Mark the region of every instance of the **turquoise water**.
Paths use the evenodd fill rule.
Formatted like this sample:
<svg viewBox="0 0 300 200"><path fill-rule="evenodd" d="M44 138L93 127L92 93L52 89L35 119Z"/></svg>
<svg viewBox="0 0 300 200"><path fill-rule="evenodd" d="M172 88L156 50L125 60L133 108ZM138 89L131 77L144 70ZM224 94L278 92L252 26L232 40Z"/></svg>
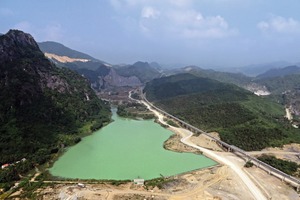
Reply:
<svg viewBox="0 0 300 200"><path fill-rule="evenodd" d="M96 132L92 135L84 138L81 142L70 148L56 161L50 171L51 175L69 178L92 179L107 179L122 180L138 178L149 179L156 178L162 176L169 176L201 168L212 166L217 163L202 155L198 155L190 153L177 153L163 149L163 142L168 139L172 132L162 127L151 120L134 120L118 117L113 109L113 122L107 126Z"/></svg>

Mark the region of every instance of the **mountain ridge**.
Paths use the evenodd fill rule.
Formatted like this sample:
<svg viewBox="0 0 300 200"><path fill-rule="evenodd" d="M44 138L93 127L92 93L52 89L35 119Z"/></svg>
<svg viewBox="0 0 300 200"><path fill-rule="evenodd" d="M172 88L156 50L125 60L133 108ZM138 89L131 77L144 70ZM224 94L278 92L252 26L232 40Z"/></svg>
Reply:
<svg viewBox="0 0 300 200"><path fill-rule="evenodd" d="M277 77L281 77L294 74L300 74L300 67L296 65L293 65L289 66L281 68L274 68L270 69L267 71L257 76L256 75L256 79L265 79Z"/></svg>
<svg viewBox="0 0 300 200"><path fill-rule="evenodd" d="M158 63L154 62L149 63L147 62L138 61L132 64L118 65L113 66L103 61L101 61L92 57L87 54L71 49L62 44L55 42L42 42L38 43L41 49L49 59L53 61L56 65L66 67L78 72L83 75L89 79L93 88L98 91L109 90L115 87L122 87L126 86L133 87L140 86L146 82L161 76L161 67ZM64 60L60 60L63 56L67 56Z"/></svg>
<svg viewBox="0 0 300 200"><path fill-rule="evenodd" d="M52 41L48 41L44 42L39 42L38 44L41 50L41 51L58 55L59 56L67 56L71 58L87 59L88 60L93 61L97 61L102 63L106 63L103 61L101 61L87 54L77 51L66 46L60 43Z"/></svg>
<svg viewBox="0 0 300 200"><path fill-rule="evenodd" d="M300 142L297 130L292 127L284 118L284 110L283 106L266 98L259 97L248 91L235 85L223 83L207 78L199 77L188 74L177 74L166 77L155 79L147 83L144 90L148 99L160 108L186 122L206 131L218 131L222 140L245 150L259 150L271 146L280 146L288 142Z"/></svg>
<svg viewBox="0 0 300 200"><path fill-rule="evenodd" d="M11 171L0 170L0 182L8 182L19 179L18 173L22 174L33 167L33 165L45 163L51 156L51 154L56 152L63 146L67 146L80 141L80 135L87 132L80 129L87 124L90 129L89 132L98 128L109 121L109 107L95 95L94 91L90 87L87 80L78 74L66 68L58 68L49 61L40 50L37 44L31 35L18 30L10 30L7 34L0 36L0 47L5 53L0 55L0 99L1 103L0 108L0 164L13 163L26 157L27 162L17 164L22 166L25 171L17 171L18 167Z"/></svg>

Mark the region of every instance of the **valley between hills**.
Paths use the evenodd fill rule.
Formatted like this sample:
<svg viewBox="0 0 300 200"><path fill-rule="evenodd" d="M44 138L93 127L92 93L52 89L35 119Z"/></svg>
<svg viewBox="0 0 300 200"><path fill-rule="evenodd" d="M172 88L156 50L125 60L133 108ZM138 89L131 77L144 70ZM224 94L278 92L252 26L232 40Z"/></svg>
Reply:
<svg viewBox="0 0 300 200"><path fill-rule="evenodd" d="M281 72L270 70L256 77L249 77L245 75L202 69L195 66L189 66L176 69L165 69L156 63L138 62L132 64L115 66L64 46L55 42L36 43L32 36L17 30L11 30L6 34L0 36L0 62L1 75L0 86L1 92L0 97L2 104L0 108L0 148L2 169L0 169L0 198L5 199L279 199L299 199L299 194L295 185L290 185L255 166L253 162L221 145L219 140L244 150L250 155L282 171L298 180L300 164L299 156L300 152L299 115L300 111L299 84L299 66L286 66ZM118 115L126 118L142 120L153 119L163 127L175 132L163 145L164 149L179 152L191 152L197 155L202 154L220 163L210 167L168 177L160 177L146 181L141 185L134 184L131 180L83 180L53 177L48 170L70 147L80 143L83 137L87 136L111 123L110 105L118 108ZM206 132L208 135L189 130L180 120ZM155 107L162 109L179 120L163 115ZM289 119L284 118L286 109L290 110Z"/></svg>

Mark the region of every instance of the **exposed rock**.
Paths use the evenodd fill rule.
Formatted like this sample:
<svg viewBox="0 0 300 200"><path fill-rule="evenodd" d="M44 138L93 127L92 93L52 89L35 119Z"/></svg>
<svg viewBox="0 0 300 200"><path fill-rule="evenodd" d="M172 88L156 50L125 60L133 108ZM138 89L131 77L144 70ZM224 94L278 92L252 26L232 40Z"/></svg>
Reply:
<svg viewBox="0 0 300 200"><path fill-rule="evenodd" d="M119 87L126 86L140 86L141 84L140 80L135 76L125 77L121 76L116 73L115 69L112 68L107 76L105 76L103 80L109 85L107 86L115 86Z"/></svg>
<svg viewBox="0 0 300 200"><path fill-rule="evenodd" d="M271 94L266 87L267 86L260 85L256 83L251 83L247 85L244 88L254 93L255 95L260 96L266 96Z"/></svg>
<svg viewBox="0 0 300 200"><path fill-rule="evenodd" d="M27 52L25 51L16 51L16 49L21 50L17 47L23 47L30 48L33 50L38 50L39 52L39 48L37 44L31 35L18 30L10 30L7 34L3 35L0 36L1 37L0 48L0 62L3 62L8 60L12 60L12 58L18 57L23 55Z"/></svg>
<svg viewBox="0 0 300 200"><path fill-rule="evenodd" d="M99 119L96 130L104 123L109 121L109 107L99 99L91 88L88 81L77 73L65 68L58 68L48 60L40 50L33 38L30 35L17 30L11 30L5 35L0 36L0 68L0 153L0 163L11 163L25 157L31 162L41 164L51 157L51 148L55 148L64 144L72 144L75 140L78 129L88 123ZM61 139L64 134L72 135L69 140ZM8 178L11 181L17 180L19 176Z"/></svg>
<svg viewBox="0 0 300 200"><path fill-rule="evenodd" d="M53 90L56 90L61 93L65 93L67 91L71 94L68 82L60 77L60 76L48 74L46 73L40 73L41 81L41 87L44 88L49 88Z"/></svg>

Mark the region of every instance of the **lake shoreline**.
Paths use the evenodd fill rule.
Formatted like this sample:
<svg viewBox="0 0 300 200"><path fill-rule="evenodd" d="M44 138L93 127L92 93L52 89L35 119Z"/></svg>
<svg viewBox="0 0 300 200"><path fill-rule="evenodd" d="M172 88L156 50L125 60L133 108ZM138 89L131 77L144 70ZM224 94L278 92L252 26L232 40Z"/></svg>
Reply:
<svg viewBox="0 0 300 200"><path fill-rule="evenodd" d="M159 135L159 137L163 137L164 138L162 142L160 143L159 148L163 149L161 150L163 151L167 151L162 154L165 154L170 151L167 150L163 148L163 143L167 140L168 140L170 136L174 134L175 133L162 127L158 124L156 123L152 120L137 120L127 119L122 119L114 114L115 116L112 118L117 117L119 121L120 120L129 123L134 123L136 127L133 128L135 129L140 126L143 133L145 128L146 127L150 128L149 127L153 128L152 126L156 127L155 130L159 132L161 131L163 132L161 136L160 134L162 133L150 133ZM121 178L116 178L116 176L111 178L101 178L93 176L94 177L84 178L79 176L75 177L71 177L67 175L68 176L62 175L64 176L51 172L51 169L56 166L55 165L56 162L59 162L60 159L65 156L67 152L74 148L74 146L72 146L60 157L58 157L58 159L53 165L49 172L50 172L55 180L63 179L64 180L68 179L72 180L80 178L78 179L82 180L85 179L108 180L122 180L133 179L133 175L130 179L129 175L128 178L124 178L125 176L120 179ZM166 165L168 165L168 162L167 162L161 166L161 168L158 167L159 171L163 171L162 172L158 174L162 174L167 177L171 176L170 175L169 173L178 175L180 173L185 173L190 171L202 169L207 167L208 166L199 166L201 164L198 163L198 164L199 167L194 167L194 169L189 169L185 170L181 169L178 173L174 172L167 172L168 170L161 169ZM194 158L192 159L193 156L191 156L192 153L186 155L184 154L180 154L176 153L179 154L174 156L183 156L193 160L194 159L198 159L199 161L202 159L203 160L207 160L206 162L210 161L209 167L212 166L216 165L216 163L212 160L204 156L200 158ZM154 169L146 169L147 173L141 176L148 180L149 179L160 177L159 175L151 177L149 174L151 172L147 172L152 170ZM102 129L101 130L94 133L89 137L91 137L96 134L101 134L101 132L103 132L103 129L110 129L110 126L113 126L111 125L117 122L115 121ZM122 163L123 168L125 167L123 166L132 167L136 167L133 165L128 165L128 162L127 165L125 160L124 162L126 163ZM147 137L150 142L152 138L153 141L152 142L157 143L157 141L153 140L152 135L148 135ZM152 152L149 154L150 153L145 154L149 157L149 161L150 160L155 158L151 158L151 154L155 154L154 155L156 154ZM66 168L77 168L71 165L67 165L68 167ZM75 146L82 144L86 138L84 138L83 141L82 141L76 145ZM147 146L147 142L141 146L141 150L143 147L143 145ZM192 161L192 166L195 165L195 161ZM141 160L143 160L143 156L139 155ZM109 159L109 161L114 160L113 157ZM146 162L146 164L148 160L146 159L145 161L145 158L143 162ZM103 142L99 140L99 144L104 145L100 142ZM145 136L137 135L139 137L143 137ZM133 152L131 152L127 154L127 156L132 153ZM153 166L153 168L157 168L157 166ZM173 159L174 155L172 155L171 158ZM142 170L139 168L135 169L138 170ZM163 134L165 133L168 133L168 135ZM156 153L159 155L162 153L160 152L161 153ZM176 165L181 164L174 162L176 163ZM178 169L183 166L179 166ZM146 172L140 172L142 174ZM137 179L140 176L136 176ZM98 168L102 166L100 165L99 165ZM174 170L176 169L171 169L171 171ZM116 111L114 110L113 112L115 113ZM173 150L171 154L175 153L173 152ZM73 165L79 165L77 164L79 163L75 164ZM151 163L148 163L148 165L150 164L151 166ZM129 148L127 145L126 148ZM120 137L120 134L119 136L116 137ZM192 155L196 156L195 154ZM121 128L124 129L124 127ZM103 136L104 133L102 133ZM203 161L201 161L201 162L205 162ZM93 163L89 164L92 165L92 164ZM111 166L114 167L114 165ZM174 167L175 166L171 167L174 168ZM122 149L125 150L127 149ZM182 157L181 160L183 159ZM88 167L90 166L85 166ZM134 171L136 170L131 170ZM68 178L63 178L66 177ZM147 124L148 122L148 126Z"/></svg>

